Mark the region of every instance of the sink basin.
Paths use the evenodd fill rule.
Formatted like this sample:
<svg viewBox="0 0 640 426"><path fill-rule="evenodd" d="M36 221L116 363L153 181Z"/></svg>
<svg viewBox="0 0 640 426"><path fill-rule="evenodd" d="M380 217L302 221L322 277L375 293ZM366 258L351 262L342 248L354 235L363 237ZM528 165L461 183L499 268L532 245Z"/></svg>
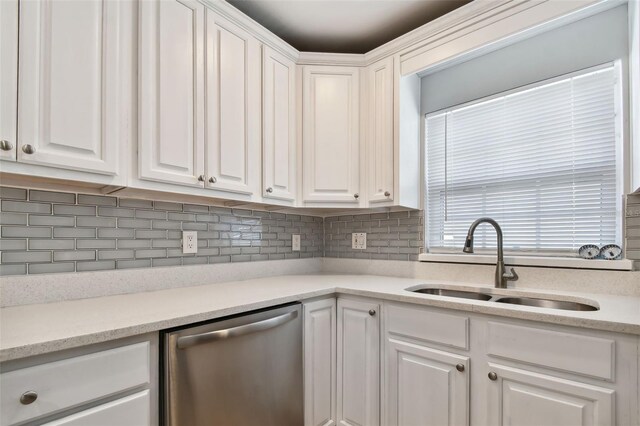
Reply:
<svg viewBox="0 0 640 426"><path fill-rule="evenodd" d="M588 304L571 301L564 301L548 299L521 297L504 297L494 300L498 303L503 303L536 307L577 311L595 311L599 309L598 307Z"/></svg>
<svg viewBox="0 0 640 426"><path fill-rule="evenodd" d="M488 294L478 292L458 290L454 290L441 288L424 288L420 289L412 290L413 292L434 295L452 297L462 298L488 301L493 297Z"/></svg>

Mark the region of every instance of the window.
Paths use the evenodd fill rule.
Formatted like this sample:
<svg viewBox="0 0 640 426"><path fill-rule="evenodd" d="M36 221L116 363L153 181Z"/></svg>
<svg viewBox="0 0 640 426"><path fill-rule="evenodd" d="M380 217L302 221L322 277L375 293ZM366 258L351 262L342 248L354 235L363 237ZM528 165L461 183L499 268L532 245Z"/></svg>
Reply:
<svg viewBox="0 0 640 426"><path fill-rule="evenodd" d="M610 64L483 99L427 115L425 120L426 212L426 241L429 252L460 251L469 226L476 218L488 216L496 219L503 229L505 249L514 252L524 251L546 255L572 255L582 244L621 244L620 132L617 114L619 99L617 84L618 76L617 66ZM475 247L480 248L495 248L496 240L494 229L483 224L475 233Z"/></svg>

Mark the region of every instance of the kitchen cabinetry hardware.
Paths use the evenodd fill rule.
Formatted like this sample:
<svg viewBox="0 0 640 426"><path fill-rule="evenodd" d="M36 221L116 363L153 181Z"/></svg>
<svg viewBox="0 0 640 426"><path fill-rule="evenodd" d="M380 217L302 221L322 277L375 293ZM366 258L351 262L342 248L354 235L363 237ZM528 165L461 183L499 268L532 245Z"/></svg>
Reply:
<svg viewBox="0 0 640 426"><path fill-rule="evenodd" d="M355 199L358 199L359 198L359 194L357 193L356 193L353 195Z"/></svg>
<svg viewBox="0 0 640 426"><path fill-rule="evenodd" d="M370 309L368 312L370 316L374 316L376 313L377 312L373 309Z"/></svg>
<svg viewBox="0 0 640 426"><path fill-rule="evenodd" d="M38 397L38 396L37 392L31 390L31 391L24 392L20 397L20 403L24 405L28 405L34 402L35 402Z"/></svg>
<svg viewBox="0 0 640 426"><path fill-rule="evenodd" d="M489 372L488 374L488 378L493 381L496 381L498 377L496 373L494 372Z"/></svg>
<svg viewBox="0 0 640 426"><path fill-rule="evenodd" d="M272 187L268 187L267 189L266 187L266 191L267 193L271 193L273 192L273 188Z"/></svg>
<svg viewBox="0 0 640 426"><path fill-rule="evenodd" d="M385 191L384 194L385 197L389 197L391 195L389 191Z"/></svg>
<svg viewBox="0 0 640 426"><path fill-rule="evenodd" d="M212 176L212 177L209 178L209 182L212 183L216 183L217 181L217 179L216 178Z"/></svg>
<svg viewBox="0 0 640 426"><path fill-rule="evenodd" d="M9 151L13 149L13 144L10 142L6 140L0 140L0 150L5 151Z"/></svg>
<svg viewBox="0 0 640 426"><path fill-rule="evenodd" d="M462 372L466 371L465 370L465 365L460 363L456 365L456 367L457 371Z"/></svg>
<svg viewBox="0 0 640 426"><path fill-rule="evenodd" d="M31 145L29 144L27 144L22 147L22 151L26 154L31 154L35 153L35 148Z"/></svg>
<svg viewBox="0 0 640 426"><path fill-rule="evenodd" d="M204 182L206 178L205 175L199 175L197 179L199 180L197 181Z"/></svg>
<svg viewBox="0 0 640 426"><path fill-rule="evenodd" d="M226 329L213 331L204 333L179 337L177 340L177 348L183 349L203 343L229 339L230 338L244 335L273 328L296 318L298 315L298 311L291 311L291 312L278 316L260 321Z"/></svg>

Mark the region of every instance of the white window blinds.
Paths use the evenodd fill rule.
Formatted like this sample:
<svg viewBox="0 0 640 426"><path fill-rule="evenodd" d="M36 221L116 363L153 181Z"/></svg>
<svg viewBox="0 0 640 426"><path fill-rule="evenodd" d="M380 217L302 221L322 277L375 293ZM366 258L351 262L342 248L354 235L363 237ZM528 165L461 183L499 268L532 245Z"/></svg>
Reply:
<svg viewBox="0 0 640 426"><path fill-rule="evenodd" d="M483 100L429 115L426 119L426 241L430 251L462 248L469 225L478 217L489 216L501 224L504 234L505 249L549 253L568 253L587 243L601 245L620 242L618 204L617 146L616 105L616 68L613 65ZM475 247L493 248L497 245L493 228L482 225L475 233Z"/></svg>

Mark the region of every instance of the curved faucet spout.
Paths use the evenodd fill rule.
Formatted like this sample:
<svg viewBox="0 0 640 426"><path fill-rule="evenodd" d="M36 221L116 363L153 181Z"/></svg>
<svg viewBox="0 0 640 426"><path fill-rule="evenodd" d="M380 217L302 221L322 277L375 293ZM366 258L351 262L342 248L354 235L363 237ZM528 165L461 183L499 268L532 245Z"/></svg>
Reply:
<svg viewBox="0 0 640 426"><path fill-rule="evenodd" d="M507 273L504 265L503 244L503 236L501 228L497 221L486 217L484 218L479 218L471 224L466 237L463 252L468 253L474 253L474 233L476 229L480 224L485 223L491 224L494 228L496 232L497 242L497 258L495 282L495 288L506 288L507 281L514 281L518 279L518 275L512 267L509 273Z"/></svg>

